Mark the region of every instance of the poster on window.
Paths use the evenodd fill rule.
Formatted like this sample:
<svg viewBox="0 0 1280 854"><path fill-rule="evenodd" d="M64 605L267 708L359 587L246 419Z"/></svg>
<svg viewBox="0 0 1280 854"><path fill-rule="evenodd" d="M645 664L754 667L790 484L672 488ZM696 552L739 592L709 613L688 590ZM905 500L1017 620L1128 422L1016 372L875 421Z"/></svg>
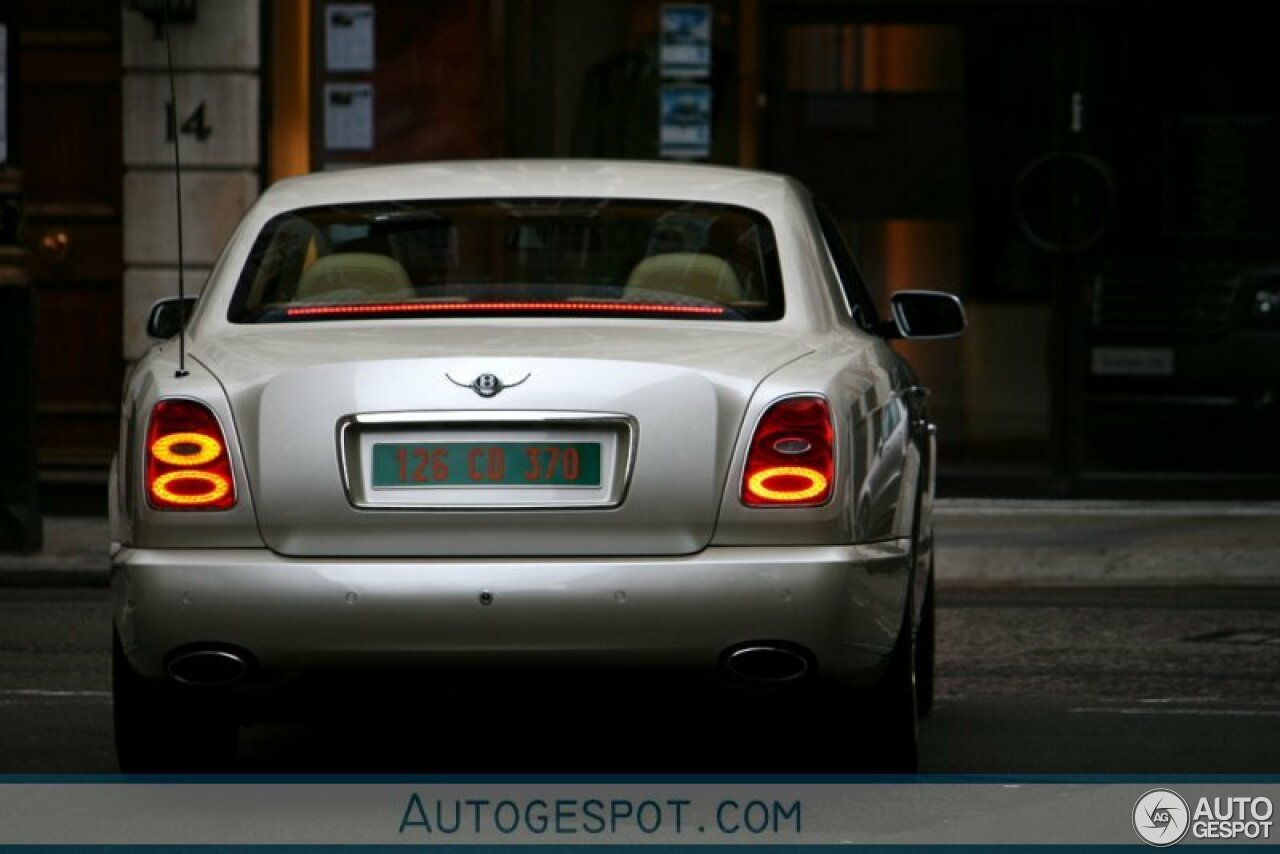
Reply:
<svg viewBox="0 0 1280 854"><path fill-rule="evenodd" d="M324 109L325 149L331 151L370 151L373 147L373 85L368 83L327 83L324 88Z"/></svg>
<svg viewBox="0 0 1280 854"><path fill-rule="evenodd" d="M709 157L711 144L711 113L712 103L710 86L699 84L666 84L661 87L660 140L660 152L662 157L680 159L695 159Z"/></svg>
<svg viewBox="0 0 1280 854"><path fill-rule="evenodd" d="M711 75L711 39L712 13L710 4L664 4L661 8L660 70L663 77L683 77L704 78Z"/></svg>
<svg viewBox="0 0 1280 854"><path fill-rule="evenodd" d="M326 71L369 71L374 69L374 8L372 3L330 3L325 8L326 58Z"/></svg>

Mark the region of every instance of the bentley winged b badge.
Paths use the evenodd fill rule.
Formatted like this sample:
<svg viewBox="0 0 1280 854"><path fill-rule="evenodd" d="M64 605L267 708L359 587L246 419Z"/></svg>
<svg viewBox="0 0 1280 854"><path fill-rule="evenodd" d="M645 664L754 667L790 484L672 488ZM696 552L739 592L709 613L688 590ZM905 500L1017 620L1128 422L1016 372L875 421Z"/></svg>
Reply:
<svg viewBox="0 0 1280 854"><path fill-rule="evenodd" d="M473 390L478 395L485 398L493 397L505 389L520 385L530 378L531 374L527 374L524 378L512 383L503 383L497 375L490 373L483 373L470 383L459 382L446 373L446 377L455 385Z"/></svg>

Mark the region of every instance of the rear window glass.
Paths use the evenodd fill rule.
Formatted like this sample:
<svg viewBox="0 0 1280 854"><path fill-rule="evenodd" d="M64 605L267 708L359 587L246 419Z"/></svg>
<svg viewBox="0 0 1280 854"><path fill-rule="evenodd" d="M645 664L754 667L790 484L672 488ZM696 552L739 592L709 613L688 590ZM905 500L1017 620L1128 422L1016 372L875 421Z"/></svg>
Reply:
<svg viewBox="0 0 1280 854"><path fill-rule="evenodd" d="M782 291L772 228L762 214L742 208L714 204L641 200L485 199L452 201L403 201L312 207L278 215L263 228L242 271L229 320L240 323L342 320L379 317L568 315L757 321L782 317Z"/></svg>

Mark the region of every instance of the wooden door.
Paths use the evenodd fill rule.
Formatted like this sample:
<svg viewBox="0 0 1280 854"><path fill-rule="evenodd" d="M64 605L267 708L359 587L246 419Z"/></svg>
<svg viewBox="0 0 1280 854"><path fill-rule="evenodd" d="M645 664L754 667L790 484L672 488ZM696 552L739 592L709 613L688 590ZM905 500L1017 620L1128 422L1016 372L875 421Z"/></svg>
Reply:
<svg viewBox="0 0 1280 854"><path fill-rule="evenodd" d="M116 440L122 369L122 197L120 4L95 0L20 0L17 4L20 164L24 174L25 214L23 237L35 290L35 344L38 419L37 443L41 468L99 468L108 465Z"/></svg>

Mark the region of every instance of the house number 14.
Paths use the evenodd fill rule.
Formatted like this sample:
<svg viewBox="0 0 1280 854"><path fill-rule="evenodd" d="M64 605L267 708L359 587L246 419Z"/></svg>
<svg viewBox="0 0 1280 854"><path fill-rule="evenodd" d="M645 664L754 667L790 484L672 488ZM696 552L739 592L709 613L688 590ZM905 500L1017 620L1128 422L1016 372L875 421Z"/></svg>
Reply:
<svg viewBox="0 0 1280 854"><path fill-rule="evenodd" d="M206 122L206 104L202 101L195 109L182 123L179 130L180 133L194 136L199 141L205 141L212 133L212 129ZM166 141L174 141L175 116L172 102L166 102Z"/></svg>

